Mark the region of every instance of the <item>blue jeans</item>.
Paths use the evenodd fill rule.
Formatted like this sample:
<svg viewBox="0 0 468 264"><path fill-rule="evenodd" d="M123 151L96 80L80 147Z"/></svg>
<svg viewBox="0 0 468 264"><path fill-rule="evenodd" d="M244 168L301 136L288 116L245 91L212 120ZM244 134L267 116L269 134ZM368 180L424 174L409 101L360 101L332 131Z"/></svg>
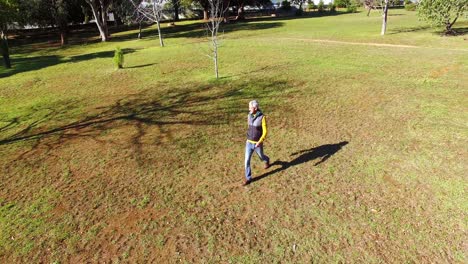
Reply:
<svg viewBox="0 0 468 264"><path fill-rule="evenodd" d="M270 161L269 157L264 154L263 151L263 145L262 143L259 147L255 148L255 143L251 143L248 141L246 142L245 157L245 176L247 180L251 180L251 172L250 163L253 152L255 151L259 157L263 162L267 163Z"/></svg>

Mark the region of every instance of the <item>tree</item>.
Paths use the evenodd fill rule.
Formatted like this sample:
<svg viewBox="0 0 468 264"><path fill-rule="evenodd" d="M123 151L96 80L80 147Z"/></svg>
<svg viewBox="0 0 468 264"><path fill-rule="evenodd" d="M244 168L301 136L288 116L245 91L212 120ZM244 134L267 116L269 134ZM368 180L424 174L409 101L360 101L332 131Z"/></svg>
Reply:
<svg viewBox="0 0 468 264"><path fill-rule="evenodd" d="M441 26L445 26L445 34L453 33L452 27L460 16L467 15L468 7L468 0L420 0L418 7L418 13L424 20L428 21L434 25Z"/></svg>
<svg viewBox="0 0 468 264"><path fill-rule="evenodd" d="M340 8L344 8L351 4L351 1L349 0L334 0L333 2L336 6Z"/></svg>
<svg viewBox="0 0 468 264"><path fill-rule="evenodd" d="M91 8L95 21L96 24L100 33L101 39L104 42L108 40L110 36L108 31L107 18L108 12L110 5L112 2L112 0L85 0L89 5Z"/></svg>
<svg viewBox="0 0 468 264"><path fill-rule="evenodd" d="M285 10L286 11L290 11L291 9L291 5L289 1L285 0L283 0L281 3L281 9Z"/></svg>
<svg viewBox="0 0 468 264"><path fill-rule="evenodd" d="M383 3L382 4L383 11L382 16L383 17L381 33L382 36L385 35L386 30L387 26L388 10L388 6L389 0L382 0Z"/></svg>
<svg viewBox="0 0 468 264"><path fill-rule="evenodd" d="M173 22L181 20L179 19L179 15L180 1L178 0L171 0L173 9L174 9L174 15L173 19L175 21Z"/></svg>
<svg viewBox="0 0 468 264"><path fill-rule="evenodd" d="M210 20L206 24L209 35L211 42L211 55L207 55L212 59L214 63L215 75L217 79L219 78L218 55L219 42L218 35L219 30L220 26L224 19L224 15L229 7L228 5L225 5L224 0L208 0L210 5L210 10L209 8L210 16Z"/></svg>
<svg viewBox="0 0 468 264"><path fill-rule="evenodd" d="M67 6L67 2L64 0L52 0L48 3L50 3L50 7L51 15L52 16L54 20L54 24L58 27L60 34L61 40L61 44L62 46L66 44L68 44L68 33Z"/></svg>
<svg viewBox="0 0 468 264"><path fill-rule="evenodd" d="M367 14L368 17L372 9L376 9L375 5L375 1L373 0L360 0L364 3L363 4L368 11Z"/></svg>
<svg viewBox="0 0 468 264"><path fill-rule="evenodd" d="M60 33L61 45L64 45L68 43L68 25L71 23L82 23L84 18L82 11L81 5L85 4L83 0L18 0L19 7L21 11L21 17L18 22L22 24L34 25L40 27L56 27Z"/></svg>
<svg viewBox="0 0 468 264"><path fill-rule="evenodd" d="M3 58L5 67L7 68L11 68L11 64L10 57L8 41L8 26L19 18L19 9L17 1L13 0L0 0L0 52Z"/></svg>
<svg viewBox="0 0 468 264"><path fill-rule="evenodd" d="M123 23L128 24L132 24L136 22L140 22L136 20L134 2L138 2L137 1L127 0L114 0L112 4L112 10L115 16L119 17L119 18Z"/></svg>
<svg viewBox="0 0 468 264"><path fill-rule="evenodd" d="M347 4L346 8L347 12L353 13L357 12L357 9L359 5L360 7L360 2L359 4L358 0L349 0L351 1Z"/></svg>
<svg viewBox="0 0 468 264"><path fill-rule="evenodd" d="M157 25L158 32L160 44L161 47L164 47L164 43L163 38L161 33L160 22L163 14L162 13L165 4L165 0L137 0L137 2L134 0L128 0L133 2L137 15L139 21L148 21L152 23L156 23Z"/></svg>
<svg viewBox="0 0 468 264"><path fill-rule="evenodd" d="M292 0L292 3L299 6L299 9L301 13L302 11L302 5L307 1L305 0Z"/></svg>
<svg viewBox="0 0 468 264"><path fill-rule="evenodd" d="M208 0L192 0L196 3L200 5L203 9L203 20L207 21L208 19L209 21L209 14L210 4Z"/></svg>
<svg viewBox="0 0 468 264"><path fill-rule="evenodd" d="M316 7L313 0L307 0L308 7L307 5L307 7L309 11L312 10L314 10Z"/></svg>
<svg viewBox="0 0 468 264"><path fill-rule="evenodd" d="M320 13L325 11L325 5L323 1L324 0L320 0L317 7L318 11L319 13L320 11Z"/></svg>
<svg viewBox="0 0 468 264"><path fill-rule="evenodd" d="M173 13L170 15L170 19L173 21L172 24L176 24L174 23L181 20L180 19L179 13L181 8L181 4L182 4L180 0L166 0L163 9L167 12L169 11ZM167 16L166 18L168 18Z"/></svg>
<svg viewBox="0 0 468 264"><path fill-rule="evenodd" d="M268 0L231 0L229 1L223 1L226 6L232 7L237 10L237 13L236 20L241 20L245 19L245 9L244 11L245 6L257 6L255 7L270 6L272 1Z"/></svg>

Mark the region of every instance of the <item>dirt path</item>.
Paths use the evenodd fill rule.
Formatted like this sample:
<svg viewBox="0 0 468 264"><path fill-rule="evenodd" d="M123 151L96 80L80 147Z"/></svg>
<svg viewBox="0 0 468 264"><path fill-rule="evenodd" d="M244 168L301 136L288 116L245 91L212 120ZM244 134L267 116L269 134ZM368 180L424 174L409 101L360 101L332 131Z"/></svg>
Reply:
<svg viewBox="0 0 468 264"><path fill-rule="evenodd" d="M325 43L339 44L350 45L371 46L382 47L407 48L433 49L442 50L461 51L468 52L468 49L454 49L448 48L426 47L422 46L406 45L394 44L380 43L360 42L356 42L340 41L334 40L318 39L300 38L285 37L281 38L275 38L275 40L289 40L304 41L308 42ZM270 40L270 38L260 38L266 40Z"/></svg>

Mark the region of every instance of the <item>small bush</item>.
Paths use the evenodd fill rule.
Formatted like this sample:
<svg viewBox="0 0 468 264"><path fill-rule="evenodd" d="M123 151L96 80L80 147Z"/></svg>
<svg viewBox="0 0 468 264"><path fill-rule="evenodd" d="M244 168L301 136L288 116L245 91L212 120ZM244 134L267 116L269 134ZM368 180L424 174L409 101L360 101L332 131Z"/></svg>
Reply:
<svg viewBox="0 0 468 264"><path fill-rule="evenodd" d="M320 12L324 12L325 10L325 5L323 1L324 0L320 0L317 7L319 13Z"/></svg>
<svg viewBox="0 0 468 264"><path fill-rule="evenodd" d="M303 14L303 10L301 9L297 9L295 12L295 16L302 16Z"/></svg>
<svg viewBox="0 0 468 264"><path fill-rule="evenodd" d="M286 11L287 11L291 10L291 6L290 2L289 2L285 0L286 1L282 1L281 6L282 9Z"/></svg>
<svg viewBox="0 0 468 264"><path fill-rule="evenodd" d="M413 3L408 3L410 4L405 4L405 10L410 11L416 11L416 9L417 5Z"/></svg>
<svg viewBox="0 0 468 264"><path fill-rule="evenodd" d="M118 69L119 69L123 68L124 58L124 54L120 47L116 47L113 59L115 67Z"/></svg>

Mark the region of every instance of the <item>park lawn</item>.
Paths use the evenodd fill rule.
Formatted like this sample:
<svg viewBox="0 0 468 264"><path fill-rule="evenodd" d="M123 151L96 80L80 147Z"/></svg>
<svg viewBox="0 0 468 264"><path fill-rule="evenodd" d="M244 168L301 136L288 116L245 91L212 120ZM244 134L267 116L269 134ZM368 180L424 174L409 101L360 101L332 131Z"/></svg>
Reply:
<svg viewBox="0 0 468 264"><path fill-rule="evenodd" d="M154 28L145 29L148 36L142 40L133 39L136 30L116 33L112 41L41 49L31 44L13 48L13 70L0 69L0 260L4 262L32 260L39 262L232 262L251 263L288 262L439 262L466 263L467 191L468 55L466 36L444 37L417 19L414 12L390 9L388 35L380 37L380 18L376 12L367 18L364 13L302 18L263 18L226 26L220 51L221 79L215 80L211 61L205 56L208 48L200 21L181 22L174 28L164 28L167 47L159 48ZM253 162L253 175L261 179L246 187L242 187L247 104L253 98L259 100L270 126L265 150L275 164L265 172L256 157ZM111 59L116 45L125 50L125 70L114 70ZM457 26L466 29L467 21L461 20Z"/></svg>

